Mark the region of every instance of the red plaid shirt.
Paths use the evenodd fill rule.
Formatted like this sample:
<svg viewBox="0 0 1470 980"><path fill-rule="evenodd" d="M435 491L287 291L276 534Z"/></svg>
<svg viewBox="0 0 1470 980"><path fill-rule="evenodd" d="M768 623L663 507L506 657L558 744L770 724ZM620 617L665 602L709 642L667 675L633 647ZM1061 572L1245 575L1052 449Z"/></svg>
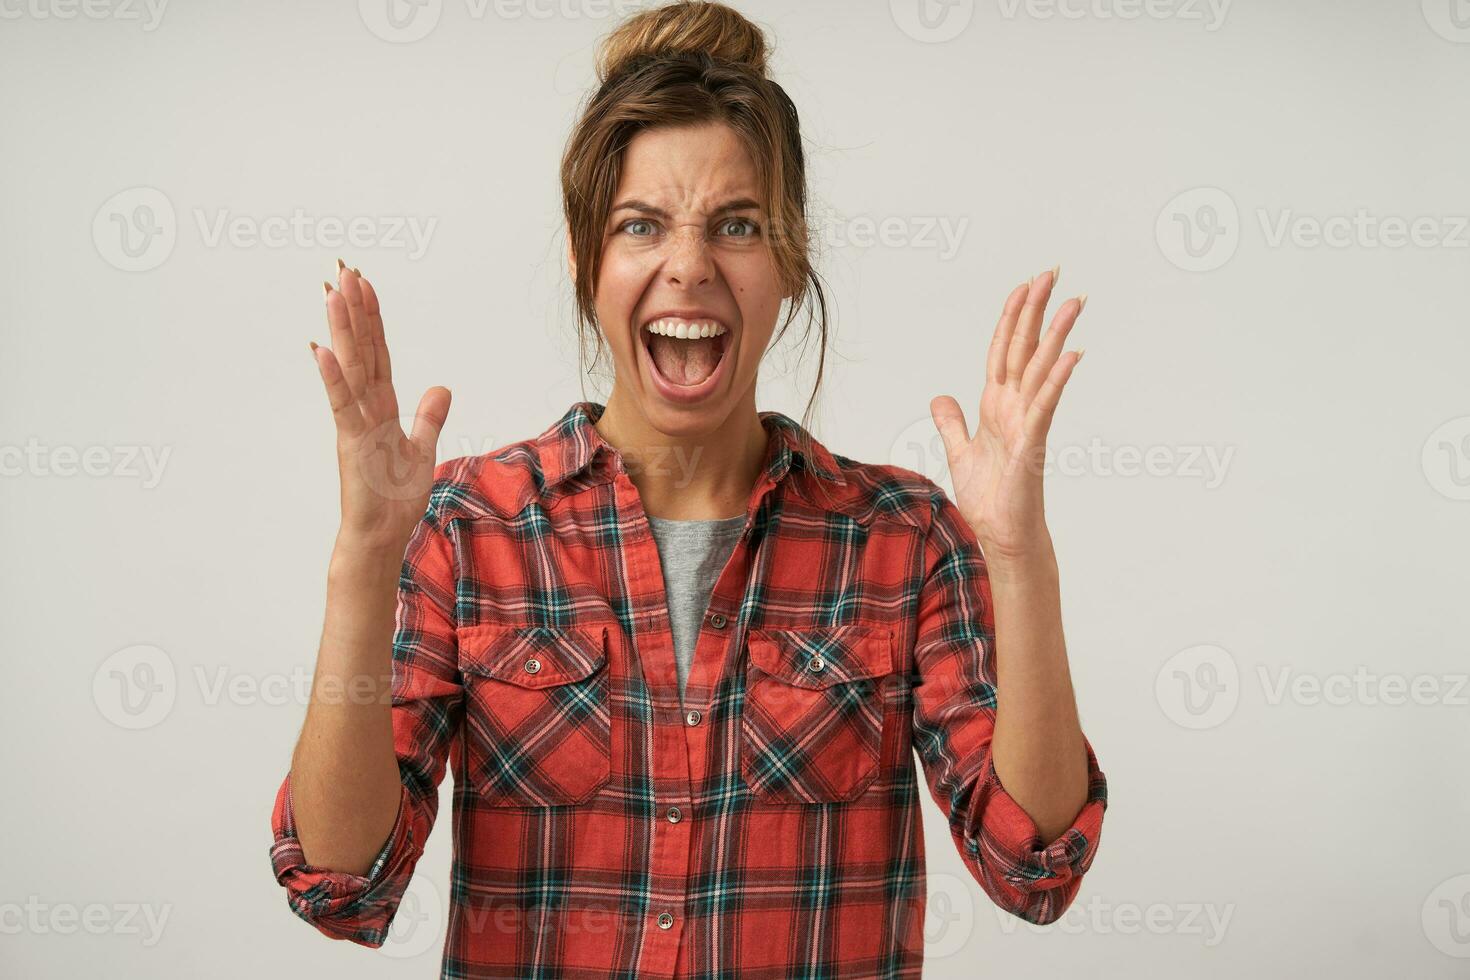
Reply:
<svg viewBox="0 0 1470 980"><path fill-rule="evenodd" d="M923 952L925 861L914 751L967 869L1000 907L1034 924L1055 921L1072 902L1097 849L1107 786L1089 742L1090 796L1070 829L1048 842L997 779L989 749L998 696L989 579L974 533L938 485L911 470L800 449L798 423L777 411L759 413L770 438L742 537L714 587L681 706L658 548L622 456L593 427L604 406L584 400L534 439L439 464L427 512L410 541L401 575L393 653L392 708L402 793L396 825L366 877L306 865L293 823L288 773L275 799L271 864L294 912L330 937L381 946L434 823L447 760L454 766L452 895L442 969L444 977L919 977Z"/></svg>

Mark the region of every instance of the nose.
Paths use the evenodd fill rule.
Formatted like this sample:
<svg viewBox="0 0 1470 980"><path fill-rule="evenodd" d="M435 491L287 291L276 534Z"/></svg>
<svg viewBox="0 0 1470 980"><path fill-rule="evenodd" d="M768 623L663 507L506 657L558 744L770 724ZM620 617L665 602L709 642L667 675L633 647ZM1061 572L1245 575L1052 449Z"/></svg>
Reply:
<svg viewBox="0 0 1470 980"><path fill-rule="evenodd" d="M714 267L709 247L702 227L691 224L678 227L670 236L670 250L665 265L666 273L670 282L687 287L702 285L710 281L714 274Z"/></svg>

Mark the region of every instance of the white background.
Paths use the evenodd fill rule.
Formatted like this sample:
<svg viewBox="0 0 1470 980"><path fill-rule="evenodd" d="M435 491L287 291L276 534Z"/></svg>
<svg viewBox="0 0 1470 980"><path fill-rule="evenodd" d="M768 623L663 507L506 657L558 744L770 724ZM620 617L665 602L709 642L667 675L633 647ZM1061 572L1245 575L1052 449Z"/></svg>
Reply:
<svg viewBox="0 0 1470 980"><path fill-rule="evenodd" d="M927 401L952 392L975 418L987 340L1008 289L1060 261L1060 296L1090 294L1072 344L1088 347L1055 421L1047 511L1061 561L1065 626L1083 723L1109 780L1111 798L1098 857L1071 912L1046 930L1000 915L966 873L927 796L932 917L926 977L1454 977L1470 973L1470 713L1466 655L1470 416L1464 97L1470 77L1470 4L1404 2L1088 0L931 3L826 2L739 4L776 42L773 69L801 109L837 331L815 432L837 453L945 474ZM340 254L380 286L403 402L440 383L456 393L440 455L476 453L534 434L602 383L579 388L557 183L558 159L613 11L598 0L429 2L394 36L383 3L171 2L156 20L145 6L0 0L0 457L5 839L0 855L0 973L30 977L437 977L449 867L448 796L392 941L381 952L329 941L292 916L269 870L269 812L303 715L338 511L331 420L306 341L328 342L320 289ZM801 417L814 360L771 354L759 406ZM265 231L300 209L308 234L276 244L214 232L220 221ZM337 245L330 222L368 218L372 243ZM399 216L433 227L421 250L391 229Z"/></svg>

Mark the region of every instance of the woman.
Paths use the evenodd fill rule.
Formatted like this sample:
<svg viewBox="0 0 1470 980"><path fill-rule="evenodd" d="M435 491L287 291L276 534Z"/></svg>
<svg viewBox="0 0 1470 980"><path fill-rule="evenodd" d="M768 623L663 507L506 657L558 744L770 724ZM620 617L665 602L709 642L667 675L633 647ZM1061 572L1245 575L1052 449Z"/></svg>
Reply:
<svg viewBox="0 0 1470 980"><path fill-rule="evenodd" d="M438 784L454 763L453 887L444 957L444 976L918 976L923 952L924 852L913 749L967 867L999 906L1033 923L1053 922L1070 904L1097 848L1106 783L1078 723L1063 640L1055 558L1044 520L1039 456L1057 400L1081 353L1061 352L1083 300L1067 300L1039 337L1057 269L1044 272L1008 296L990 351L976 435L948 395L930 403L956 485L954 502L918 472L836 456L787 415L755 408L756 376L782 307L812 306L825 345L825 299L808 259L803 158L795 109L766 71L761 31L722 4L680 3L636 14L605 41L594 93L567 145L561 174L581 332L611 352L615 378L606 404L579 400L536 437L435 466L434 447L451 399L443 387L424 394L409 436L401 432L376 289L345 266L325 297L333 349L311 345L337 423L343 518L330 566L327 614L307 720L274 809L273 867L296 913L330 936L381 946L436 816Z"/></svg>

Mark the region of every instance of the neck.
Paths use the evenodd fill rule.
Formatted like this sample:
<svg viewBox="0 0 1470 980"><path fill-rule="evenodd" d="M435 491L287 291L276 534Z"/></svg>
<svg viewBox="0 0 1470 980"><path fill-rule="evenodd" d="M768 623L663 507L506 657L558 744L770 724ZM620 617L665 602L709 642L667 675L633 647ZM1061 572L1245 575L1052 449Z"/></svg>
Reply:
<svg viewBox="0 0 1470 980"><path fill-rule="evenodd" d="M629 478L637 489L647 515L673 519L716 519L744 515L767 450L768 434L760 422L752 389L738 407L712 429L671 433L659 431L646 418L635 399L621 396L616 384L595 427L602 438L622 455Z"/></svg>

